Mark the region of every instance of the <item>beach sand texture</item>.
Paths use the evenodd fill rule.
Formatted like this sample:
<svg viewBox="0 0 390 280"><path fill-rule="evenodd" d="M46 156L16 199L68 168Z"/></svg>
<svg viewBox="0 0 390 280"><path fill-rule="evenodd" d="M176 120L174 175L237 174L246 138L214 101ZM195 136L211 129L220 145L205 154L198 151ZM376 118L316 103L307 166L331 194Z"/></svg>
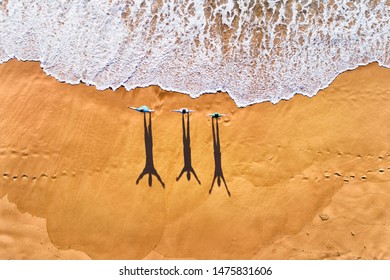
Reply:
<svg viewBox="0 0 390 280"><path fill-rule="evenodd" d="M300 95L274 105L268 102L239 109L226 93L206 94L196 99L183 94L165 91L153 86L128 92L124 89L99 91L92 86L63 84L45 74L37 63L12 60L0 66L0 216L0 259L27 259L172 259L390 259L390 253L390 188L390 127L388 123L390 115L390 70L373 64L340 74L330 86L311 98ZM156 110L152 115L154 166L165 184L165 190L154 176L149 188L147 175L136 185L136 179L145 166L143 115L127 108L144 104ZM185 174L179 181L175 181L183 167L182 127L181 115L169 112L182 107L198 110L190 118L192 165L201 182L200 186L192 176L189 182ZM219 121L222 169L232 197L228 196L223 184L209 193L214 173L214 156L211 118L206 115L215 111L228 114Z"/></svg>

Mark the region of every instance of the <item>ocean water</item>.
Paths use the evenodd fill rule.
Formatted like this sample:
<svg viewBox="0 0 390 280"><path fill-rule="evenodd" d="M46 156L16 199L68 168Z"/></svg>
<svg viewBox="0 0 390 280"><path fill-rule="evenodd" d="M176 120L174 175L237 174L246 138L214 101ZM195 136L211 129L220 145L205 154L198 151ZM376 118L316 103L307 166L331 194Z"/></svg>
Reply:
<svg viewBox="0 0 390 280"><path fill-rule="evenodd" d="M297 93L312 96L325 87L341 72L375 61L383 66L390 67L390 0L369 1L323 0L218 0L214 1L186 0L30 0L0 0L0 63L13 59L40 61L45 72L59 80L74 84L84 82L100 89L124 87L129 90L138 87L158 85L164 89L182 92L196 97L205 92L227 91L239 107L265 101L276 103L283 99L288 99Z"/></svg>

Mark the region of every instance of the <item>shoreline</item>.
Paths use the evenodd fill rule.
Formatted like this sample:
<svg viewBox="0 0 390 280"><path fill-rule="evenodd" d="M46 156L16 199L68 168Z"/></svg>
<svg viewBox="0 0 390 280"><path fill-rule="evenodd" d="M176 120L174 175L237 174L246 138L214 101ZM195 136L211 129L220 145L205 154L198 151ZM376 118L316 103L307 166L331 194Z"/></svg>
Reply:
<svg viewBox="0 0 390 280"><path fill-rule="evenodd" d="M157 83L145 85L136 85L128 89L124 83L114 89L110 85L99 89L95 82L89 82L82 79L78 81L71 81L58 78L55 74L48 72L44 67L41 60L21 59L14 56L3 62L0 65L14 60L22 62L29 62L38 63L43 72L48 76L54 78L56 81L70 85L84 85L89 87L92 86L98 91L103 91L108 90L116 92L122 89L128 92L136 90L143 90L149 88L158 87L162 91L187 95L193 99L196 99L204 95L224 93L228 95L232 101L236 104L237 108L244 108L258 104L270 102L275 105L282 101L289 101L297 95L301 95L309 98L315 96L330 86L338 77L344 73L356 70L360 67L364 67L373 64L390 70L390 67L376 59L371 60L365 63L358 63L352 67L348 67L338 72L327 84L322 87L318 87L313 93L307 94L300 92L291 93L290 96L281 98L274 101L271 99L263 99L265 100L251 102L247 104L241 104L232 97L228 90L220 88L194 93L183 90L165 87Z"/></svg>

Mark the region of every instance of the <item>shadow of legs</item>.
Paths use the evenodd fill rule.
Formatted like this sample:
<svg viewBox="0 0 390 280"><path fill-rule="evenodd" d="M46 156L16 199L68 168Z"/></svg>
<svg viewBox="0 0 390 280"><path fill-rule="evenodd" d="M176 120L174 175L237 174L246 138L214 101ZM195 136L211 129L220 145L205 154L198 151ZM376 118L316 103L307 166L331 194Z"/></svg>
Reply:
<svg viewBox="0 0 390 280"><path fill-rule="evenodd" d="M151 115L149 112L149 124L147 125L146 117L146 113L144 113L144 134L145 150L146 160L145 167L142 172L139 176L136 181L137 186L139 182L147 173L149 175L148 180L148 184L151 188L152 184L152 175L156 177L163 187L165 189L165 185L156 170L154 166L153 157L153 141L152 130Z"/></svg>
<svg viewBox="0 0 390 280"><path fill-rule="evenodd" d="M176 179L176 181L180 181L179 180L186 171L187 173L187 179L189 182L191 177L191 173L192 173L199 184L201 184L201 183L196 174L192 166L191 154L190 135L190 129L189 114L185 114L187 115L187 128L185 125L184 114L182 114L182 130L183 146L184 166L179 175Z"/></svg>
<svg viewBox="0 0 390 280"><path fill-rule="evenodd" d="M222 185L221 184L221 178L223 182L227 192L230 198L231 195L225 180L222 169L221 151L220 146L219 130L218 119L213 117L212 122L213 143L214 153L214 157L215 167L214 176L211 187L209 191L209 194L211 194L214 184L216 179L218 179L218 186Z"/></svg>

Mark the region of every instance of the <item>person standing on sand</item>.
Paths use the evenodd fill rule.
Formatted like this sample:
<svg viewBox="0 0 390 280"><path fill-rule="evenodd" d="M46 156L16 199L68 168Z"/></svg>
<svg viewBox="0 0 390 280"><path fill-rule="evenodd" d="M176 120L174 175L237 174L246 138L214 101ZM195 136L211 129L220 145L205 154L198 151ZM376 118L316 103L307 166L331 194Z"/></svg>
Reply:
<svg viewBox="0 0 390 280"><path fill-rule="evenodd" d="M175 110L170 111L172 112L176 112L182 114L182 119L183 141L183 150L184 162L184 166L182 170L176 180L177 181L181 178L184 173L186 172L186 176L188 181L190 181L191 176L191 172L192 173L199 184L200 185L201 183L196 174L192 166L191 154L190 137L190 125L189 118L190 118L189 114L195 110L190 110L186 108L181 108L183 109ZM185 115L187 115L187 128L185 125Z"/></svg>
<svg viewBox="0 0 390 280"><path fill-rule="evenodd" d="M144 114L144 135L145 149L146 161L145 166L143 170L137 179L136 184L138 185L139 181L146 175L148 174L148 184L150 188L152 185L152 175L156 177L161 184L164 189L165 185L154 166L153 155L153 139L152 132L151 113L155 111L150 109L146 106L142 106L138 108L132 107L127 107L134 110L135 110ZM146 114L149 114L149 123L147 124L146 118Z"/></svg>
<svg viewBox="0 0 390 280"><path fill-rule="evenodd" d="M219 128L218 119L222 116L227 116L224 114L214 113L208 115L212 117L212 126L213 140L214 156L215 168L214 172L214 176L210 190L209 189L209 194L211 194L216 178L217 180L218 187L220 187L221 183L221 178L223 182L227 192L230 198L231 195L227 185L224 177L222 168L221 151L220 145ZM215 121L215 126L214 124Z"/></svg>

